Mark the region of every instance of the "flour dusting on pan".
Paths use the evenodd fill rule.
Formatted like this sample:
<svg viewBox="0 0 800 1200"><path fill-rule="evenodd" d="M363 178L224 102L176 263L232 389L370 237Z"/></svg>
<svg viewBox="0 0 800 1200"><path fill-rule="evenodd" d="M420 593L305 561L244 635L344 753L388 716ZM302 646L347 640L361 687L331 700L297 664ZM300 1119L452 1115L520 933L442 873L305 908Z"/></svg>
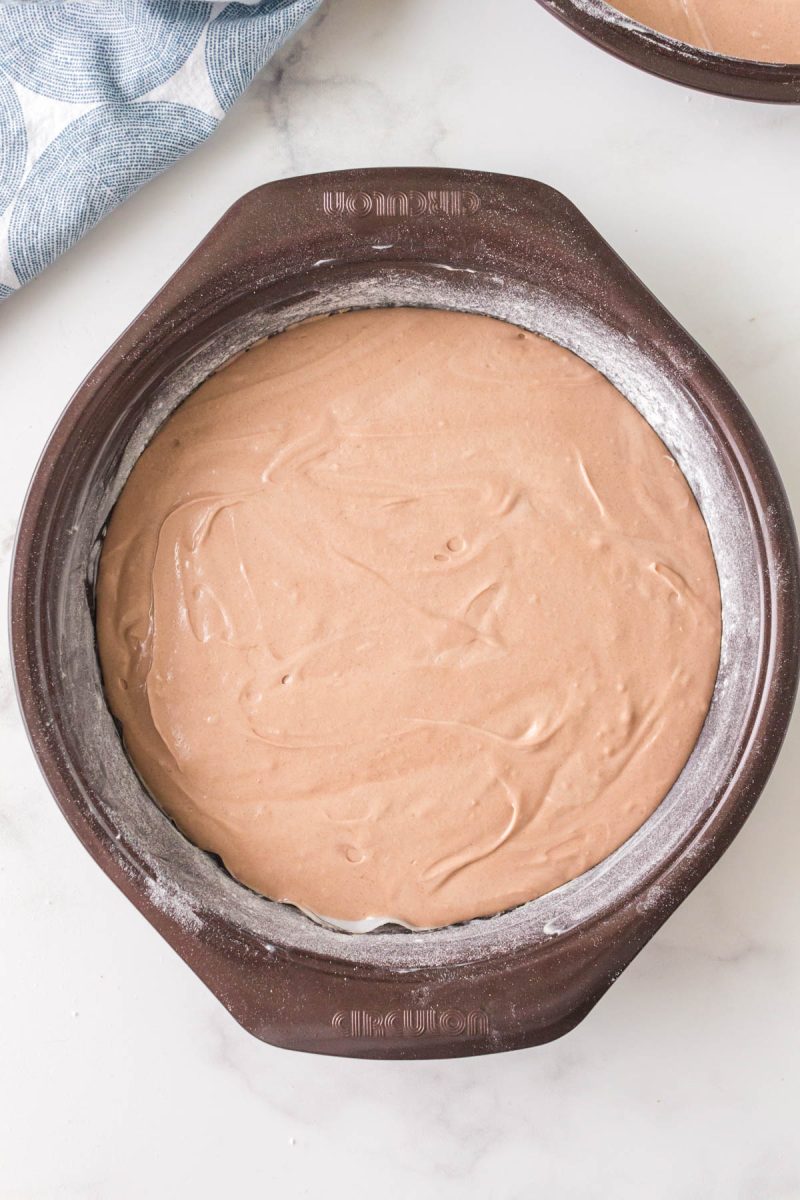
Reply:
<svg viewBox="0 0 800 1200"><path fill-rule="evenodd" d="M146 871L150 900L191 932L200 931L205 914L215 913L261 945L285 945L314 954L401 971L473 961L562 934L604 912L647 881L703 823L721 774L727 770L749 703L758 662L759 612L762 608L752 535L736 479L736 465L728 460L695 401L682 385L682 366L643 351L633 339L587 311L561 305L546 292L505 277L501 271L444 271L419 263L415 271L367 263L362 279L320 288L279 310L257 311L220 332L174 374L153 399L146 419L135 431L113 475L87 485L80 525L70 537L62 593L62 654L74 684L65 695L65 723L78 730L82 760L92 765L94 792L108 798L97 818L121 833L114 843L131 870ZM329 927L288 906L264 899L234 881L213 858L188 843L145 792L122 749L120 737L104 701L95 648L92 593L98 551L105 522L135 460L167 415L214 370L255 342L301 320L351 308L385 305L422 306L462 310L501 318L564 345L602 372L638 409L663 440L685 474L708 525L719 575L723 607L722 661L711 707L699 741L680 777L652 817L621 848L592 870L553 892L509 912L438 930L410 932L387 926L381 915L350 933ZM658 906L657 892L643 892L641 904Z"/></svg>

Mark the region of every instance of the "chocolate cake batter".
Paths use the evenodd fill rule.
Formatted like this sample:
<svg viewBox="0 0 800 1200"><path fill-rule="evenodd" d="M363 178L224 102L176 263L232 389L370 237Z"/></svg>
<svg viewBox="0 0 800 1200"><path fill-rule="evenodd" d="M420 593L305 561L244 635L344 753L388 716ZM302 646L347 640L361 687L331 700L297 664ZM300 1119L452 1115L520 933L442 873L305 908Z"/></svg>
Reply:
<svg viewBox="0 0 800 1200"><path fill-rule="evenodd" d="M425 310L389 309L344 314L299 325L249 350L203 384L168 420L136 464L113 513L101 558L97 602L98 641L106 692L135 766L163 808L198 845L219 854L234 876L260 892L337 921L386 916L423 928L506 910L566 882L609 855L653 812L679 774L700 732L714 684L720 647L720 594L707 530L687 483L663 444L632 406L596 370L550 342L490 318Z"/></svg>
<svg viewBox="0 0 800 1200"><path fill-rule="evenodd" d="M613 7L651 28L692 46L739 58L778 63L800 63L800 0L615 0Z"/></svg>

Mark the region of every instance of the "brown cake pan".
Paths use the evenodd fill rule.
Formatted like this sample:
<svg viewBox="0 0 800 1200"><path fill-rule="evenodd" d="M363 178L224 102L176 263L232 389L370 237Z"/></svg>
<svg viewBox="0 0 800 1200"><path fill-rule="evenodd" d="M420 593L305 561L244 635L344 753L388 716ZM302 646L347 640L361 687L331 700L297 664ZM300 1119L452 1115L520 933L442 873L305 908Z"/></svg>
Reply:
<svg viewBox="0 0 800 1200"><path fill-rule="evenodd" d="M581 35L615 56L647 72L697 90L739 99L776 103L800 103L800 64L780 64L736 58L696 48L660 33L626 16L604 0L537 0L541 5Z"/></svg>
<svg viewBox="0 0 800 1200"><path fill-rule="evenodd" d="M542 183L504 176L439 169L378 169L339 172L269 183L239 200L89 374L59 421L36 470L21 518L13 567L11 614L13 655L20 701L35 753L58 804L87 851L248 1031L276 1045L323 1053L380 1058L420 1058L487 1053L543 1043L578 1023L725 850L746 819L767 780L787 728L798 677L798 552L791 516L773 461L749 414L727 380L567 199ZM489 314L547 336L595 365L631 400L669 447L687 477L708 525L720 578L724 629L720 670L708 718L683 773L651 819L614 854L576 881L505 914L425 933L390 928L354 935L321 926L292 907L262 898L234 881L213 857L192 846L146 794L127 759L102 693L94 636L94 579L100 541L111 507L137 455L174 406L235 352L296 321L315 314L379 305L418 305Z"/></svg>

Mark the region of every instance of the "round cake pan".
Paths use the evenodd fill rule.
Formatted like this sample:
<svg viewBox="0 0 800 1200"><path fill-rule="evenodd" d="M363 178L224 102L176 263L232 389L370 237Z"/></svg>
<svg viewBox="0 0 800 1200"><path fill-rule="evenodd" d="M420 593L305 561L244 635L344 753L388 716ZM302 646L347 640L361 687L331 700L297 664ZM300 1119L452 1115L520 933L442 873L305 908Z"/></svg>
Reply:
<svg viewBox="0 0 800 1200"><path fill-rule="evenodd" d="M800 64L780 64L736 58L693 47L656 31L628 17L603 0L537 0L541 5L584 37L615 56L650 73L694 89L734 98L773 103L800 103Z"/></svg>
<svg viewBox="0 0 800 1200"><path fill-rule="evenodd" d="M294 1049L377 1058L418 1058L487 1053L541 1043L565 1033L581 1019L728 846L762 791L788 725L798 674L798 555L792 519L772 460L746 409L720 372L565 197L540 183L498 175L434 169L343 171L271 183L237 202L81 384L50 439L30 487L18 534L12 581L12 643L19 697L34 750L61 810L91 855L244 1026L261 1039ZM391 928L355 935L323 927L289 906L264 899L234 881L214 858L190 844L147 795L127 759L102 693L93 624L95 570L105 521L132 465L158 425L202 380L242 348L309 315L381 305L417 305L493 315L540 333L574 351L605 374L642 413L677 459L706 517L720 578L724 627L720 673L702 734L677 783L641 830L600 865L557 891L504 914L425 933Z"/></svg>

